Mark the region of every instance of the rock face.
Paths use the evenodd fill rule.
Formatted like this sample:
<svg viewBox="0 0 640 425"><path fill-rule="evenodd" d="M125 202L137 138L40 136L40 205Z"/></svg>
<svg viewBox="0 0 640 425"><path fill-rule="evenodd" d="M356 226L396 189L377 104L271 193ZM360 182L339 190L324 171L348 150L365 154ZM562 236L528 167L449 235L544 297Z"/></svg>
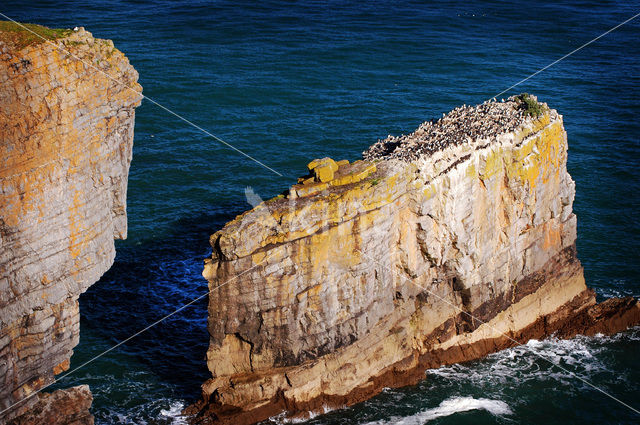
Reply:
<svg viewBox="0 0 640 425"><path fill-rule="evenodd" d="M554 333L569 338L577 333L616 332L640 321L640 308L636 299L611 300L596 306L594 293L585 286L582 267L576 256L576 217L572 212L575 185L566 170L567 142L561 115L533 99L515 98L457 109L437 122L424 123L414 134L380 141L363 154L367 160L349 164L325 159L310 163L310 176L302 177L286 196L277 197L236 218L211 237L213 256L205 261L204 275L210 283L208 365L213 377L203 385L203 401L189 410L198 422L249 424L283 412L290 416L356 403L379 393L382 388L414 383L423 378L425 368L477 358L501 349Z"/></svg>
<svg viewBox="0 0 640 425"><path fill-rule="evenodd" d="M59 425L94 425L93 417L89 411L93 398L88 385L79 386L55 391L52 393L40 393L36 396L38 399L34 406L24 414L8 421L8 425L29 425L36 424Z"/></svg>
<svg viewBox="0 0 640 425"><path fill-rule="evenodd" d="M78 296L97 280L112 265L115 255L114 238L125 238L127 231L125 203L129 164L131 160L134 124L134 109L141 101L138 75L123 54L114 48L112 41L96 39L84 30L51 30L36 26L29 26L49 40L45 42L15 24L0 22L0 188L2 195L0 206L0 410L5 410L54 380L54 376L68 369L72 350L79 340ZM75 412L69 422L85 424L91 402L89 390L83 387L66 392L29 398L1 414L0 423L30 411L26 417L15 419L19 423L50 423L58 399L61 413L72 411L74 406L84 408L86 414ZM79 402L83 397L88 403Z"/></svg>

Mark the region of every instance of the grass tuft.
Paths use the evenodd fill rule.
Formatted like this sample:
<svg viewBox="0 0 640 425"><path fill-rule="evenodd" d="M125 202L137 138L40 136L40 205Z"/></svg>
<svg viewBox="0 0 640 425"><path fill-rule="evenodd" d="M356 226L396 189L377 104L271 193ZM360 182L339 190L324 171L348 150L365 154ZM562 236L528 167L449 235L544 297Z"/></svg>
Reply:
<svg viewBox="0 0 640 425"><path fill-rule="evenodd" d="M539 103L534 97L527 93L522 93L517 97L521 104L522 109L524 109L526 115L534 117L538 117L544 113L546 109L543 104Z"/></svg>
<svg viewBox="0 0 640 425"><path fill-rule="evenodd" d="M19 50L27 46L44 42L43 38L47 40L52 40L67 36L73 32L69 29L53 29L34 24L19 24L9 21L0 21L0 42L3 42Z"/></svg>

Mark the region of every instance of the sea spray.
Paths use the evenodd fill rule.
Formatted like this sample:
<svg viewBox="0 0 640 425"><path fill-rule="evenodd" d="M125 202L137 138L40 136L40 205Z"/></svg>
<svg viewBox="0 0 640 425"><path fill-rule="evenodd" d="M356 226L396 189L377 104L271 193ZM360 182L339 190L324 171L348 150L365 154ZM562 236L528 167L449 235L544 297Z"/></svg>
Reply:
<svg viewBox="0 0 640 425"><path fill-rule="evenodd" d="M387 421L381 421L371 422L366 425L420 425L440 417L449 416L458 413L474 410L485 410L495 416L509 415L513 413L506 403L500 400L494 400L482 398L464 397L452 397L445 400L437 407L428 409L413 415L401 418L395 417Z"/></svg>

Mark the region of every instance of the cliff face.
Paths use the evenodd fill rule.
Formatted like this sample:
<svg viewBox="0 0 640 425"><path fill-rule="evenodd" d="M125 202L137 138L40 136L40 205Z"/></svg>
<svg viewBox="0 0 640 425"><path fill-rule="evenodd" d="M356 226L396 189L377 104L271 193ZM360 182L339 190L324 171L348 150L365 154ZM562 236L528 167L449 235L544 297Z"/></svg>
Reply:
<svg viewBox="0 0 640 425"><path fill-rule="evenodd" d="M70 356L79 338L78 296L97 280L112 265L115 255L114 238L125 238L127 230L125 206L128 170L131 159L134 127L134 109L141 102L141 95L113 80L117 80L140 92L136 72L122 53L114 49L112 41L96 39L82 29L75 31L50 30L35 26L31 27L51 40L52 45L13 24L2 22L0 34L0 188L2 194L0 209L0 409L5 409L53 381L54 375L68 369ZM5 421L33 408L36 403L50 405L56 399L71 400L89 390L80 388L64 394L33 397L2 415ZM57 45L108 74L112 79L61 50ZM86 410L89 406L74 402L66 404Z"/></svg>
<svg viewBox="0 0 640 425"><path fill-rule="evenodd" d="M576 333L615 332L640 321L640 308L634 299L613 300L596 306L594 294L585 285L582 268L576 256L576 217L572 212L574 183L566 171L567 141L561 115L543 105L532 103L540 111L530 111L521 98L456 109L439 121L424 124L413 134L376 143L363 156L368 160L349 164L326 159L310 163L311 175L300 179L286 197L273 198L235 219L211 237L213 256L205 262L204 275L210 283L208 365L213 377L203 385L203 401L192 410L202 422L253 423L284 411L291 415L355 403L377 394L382 388L410 384L424 377L424 369L479 357L529 339L550 335L571 336Z"/></svg>

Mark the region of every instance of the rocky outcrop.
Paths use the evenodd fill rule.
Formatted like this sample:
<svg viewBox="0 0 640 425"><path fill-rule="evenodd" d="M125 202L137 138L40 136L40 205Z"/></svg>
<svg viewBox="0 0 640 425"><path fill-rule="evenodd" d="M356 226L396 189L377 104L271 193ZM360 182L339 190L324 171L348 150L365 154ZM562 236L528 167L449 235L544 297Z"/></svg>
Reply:
<svg viewBox="0 0 640 425"><path fill-rule="evenodd" d="M38 399L33 406L24 414L8 421L8 425L31 425L35 424L58 425L94 425L93 417L89 411L93 398L88 386L82 385L80 386L58 390L51 393L42 392L33 397Z"/></svg>
<svg viewBox="0 0 640 425"><path fill-rule="evenodd" d="M84 30L53 30L33 25L28 27L47 38L46 42L16 24L0 21L0 188L2 195L0 206L0 411L0 422L12 419L17 423L64 423L50 420L60 402L59 412L74 412L68 423L89 423L87 410L91 402L88 388L32 396L36 391L53 382L54 376L68 369L70 356L79 338L78 296L97 280L112 265L115 255L114 238L126 238L126 194L128 170L131 159L134 124L134 109L141 101L138 75L123 54L114 48L111 41L97 39ZM26 411L27 417L15 418Z"/></svg>
<svg viewBox="0 0 640 425"><path fill-rule="evenodd" d="M205 261L204 275L210 284L208 365L213 377L203 385L203 401L190 409L195 422L249 424L283 412L290 416L356 403L377 394L382 388L410 384L422 379L426 368L473 359L501 349L555 333L566 338L577 333L615 332L640 321L640 307L634 299L611 300L597 306L594 293L585 286L582 267L576 256L576 217L573 213L574 183L566 171L567 141L561 115L529 96L456 109L442 119L424 124L413 134L377 142L354 164L323 159L309 163L310 175L301 178L288 194L266 201L227 224L211 237L213 256Z"/></svg>

